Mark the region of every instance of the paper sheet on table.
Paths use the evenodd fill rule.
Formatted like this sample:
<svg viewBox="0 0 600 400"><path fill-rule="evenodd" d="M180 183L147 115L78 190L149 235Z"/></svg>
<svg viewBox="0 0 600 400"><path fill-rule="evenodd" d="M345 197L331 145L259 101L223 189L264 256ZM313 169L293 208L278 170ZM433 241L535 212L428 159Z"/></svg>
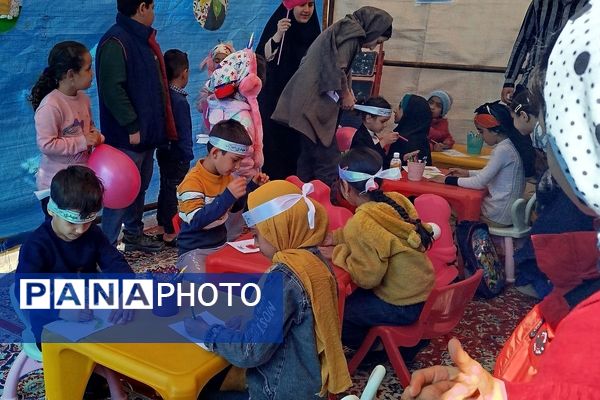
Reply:
<svg viewBox="0 0 600 400"><path fill-rule="evenodd" d="M58 334L72 341L78 341L87 336L105 329L113 325L113 323L108 321L108 319L112 310L106 309L101 309L97 310L93 310L94 314L94 319L86 322L74 322L62 320L58 320L45 325L44 328L50 331Z"/></svg>
<svg viewBox="0 0 600 400"><path fill-rule="evenodd" d="M205 344L200 342L186 331L185 326L183 321L182 321L169 325L169 327L181 335L186 338L191 342L208 351L209 351ZM212 325L217 324L222 325L226 324L221 320L208 311L205 311L201 313L200 312L199 317L202 317L207 324Z"/></svg>
<svg viewBox="0 0 600 400"><path fill-rule="evenodd" d="M479 158L490 159L491 157L491 155L480 155Z"/></svg>
<svg viewBox="0 0 600 400"><path fill-rule="evenodd" d="M444 174L437 167L433 166L426 166L423 174L423 178L430 179L435 176L444 176ZM407 172L408 172L408 167L403 165L403 169Z"/></svg>
<svg viewBox="0 0 600 400"><path fill-rule="evenodd" d="M467 157L468 155L454 149L446 149L448 150L443 150L442 153L452 157Z"/></svg>
<svg viewBox="0 0 600 400"><path fill-rule="evenodd" d="M231 242L227 242L227 245L228 244L237 250L243 253L255 253L260 251L260 250L255 244L254 239L245 239L247 240L242 240Z"/></svg>

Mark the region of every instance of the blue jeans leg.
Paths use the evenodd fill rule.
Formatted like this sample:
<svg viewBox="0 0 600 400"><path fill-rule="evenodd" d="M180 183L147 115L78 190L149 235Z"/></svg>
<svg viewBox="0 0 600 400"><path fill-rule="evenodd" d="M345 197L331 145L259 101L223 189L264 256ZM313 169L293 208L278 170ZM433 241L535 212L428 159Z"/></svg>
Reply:
<svg viewBox="0 0 600 400"><path fill-rule="evenodd" d="M142 234L143 230L143 221L142 221L145 198L145 194L152 177L153 169L154 149L141 152L136 152L123 149L119 149L129 156L135 164L140 172L141 182L140 192L134 201L129 207L122 209L118 209L104 208L102 216L102 230L109 240L111 244L116 245L122 224L126 225L124 229L126 234L133 236L138 236Z"/></svg>
<svg viewBox="0 0 600 400"><path fill-rule="evenodd" d="M349 347L358 349L371 327L381 325L401 326L405 325L409 325L417 321L423 308L424 302L405 306L399 306L387 303L376 296L372 291L359 288L347 298L345 305L344 318L342 332L342 342Z"/></svg>

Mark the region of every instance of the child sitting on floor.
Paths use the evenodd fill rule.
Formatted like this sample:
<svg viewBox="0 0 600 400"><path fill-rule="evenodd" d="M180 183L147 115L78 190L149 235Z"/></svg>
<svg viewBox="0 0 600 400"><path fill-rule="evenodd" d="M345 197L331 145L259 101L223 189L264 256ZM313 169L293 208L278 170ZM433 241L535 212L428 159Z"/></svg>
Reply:
<svg viewBox="0 0 600 400"><path fill-rule="evenodd" d="M449 176L435 176L432 181L474 189L487 189L488 193L482 203L482 209L481 220L491 226L504 227L512 225L511 208L514 201L522 196L525 188L525 176L531 176L534 172L534 155L530 140L524 140L529 138L521 135L515 128L508 108L498 102L484 104L475 110L474 124L486 144L494 147L491 157L485 168L478 170L467 170L459 168L450 168Z"/></svg>
<svg viewBox="0 0 600 400"><path fill-rule="evenodd" d="M384 167L388 167L395 151L400 153L401 159L405 161L409 158L416 156L423 160L429 165L432 163L428 138L432 117L431 111L428 103L423 97L412 94L405 94L398 106L394 111L395 117L394 122L398 123L394 131L407 140L399 140L391 145L386 158L384 158Z"/></svg>
<svg viewBox="0 0 600 400"><path fill-rule="evenodd" d="M257 243L262 253L274 263L265 277L263 294L273 292L266 289L267 285L283 285L283 299L276 300L264 299L260 303L269 304L276 310L267 310L259 304L252 319L235 329L230 319L226 325L208 325L201 319L185 319L186 331L201 340L212 351L222 356L234 365L247 368L248 393L238 398L267 399L322 399L329 393L340 393L352 385L341 344L337 305L338 297L335 277L328 265L319 255L317 247L323 240L327 232L328 220L326 211L319 203L303 195L301 190L290 182L277 180L266 184L249 195L247 212L243 214L249 226L254 227ZM264 337L282 331L282 341L270 340L265 341ZM265 317L265 312L269 313L270 317Z"/></svg>
<svg viewBox="0 0 600 400"><path fill-rule="evenodd" d="M432 120L428 138L429 138L431 151L442 151L452 148L455 142L449 130L448 121L445 117L452 105L453 99L446 91L440 90L435 90L429 94L428 101L432 115Z"/></svg>
<svg viewBox="0 0 600 400"><path fill-rule="evenodd" d="M92 170L83 166L70 166L55 174L51 183L49 200L47 208L51 218L47 220L30 235L20 250L16 276L17 280L25 278L30 274L47 274L51 277L65 276L69 274L91 274L98 273L98 268L102 274L113 273L133 273L132 269L119 251L111 245L98 226L92 224L102 207L103 186ZM77 322L89 321L95 317L91 309L68 309L52 310L28 310L32 332L39 346L43 346L41 336L44 325L59 319ZM114 372L102 366L98 365L94 371L106 378L109 384L112 399L127 399ZM109 318L109 322L125 324L133 319L133 310L114 310ZM15 296L19 299L19 285L17 281Z"/></svg>
<svg viewBox="0 0 600 400"><path fill-rule="evenodd" d="M360 111L362 118L362 123L355 133L352 139L351 148L367 147L377 151L382 157L382 159L386 157L386 152L390 145L398 140L399 136L397 132L390 131L386 131L387 123L390 119L392 112L391 105L382 97L371 97L363 104L355 104L354 109Z"/></svg>
<svg viewBox="0 0 600 400"><path fill-rule="evenodd" d="M357 207L355 214L347 223L345 227L337 230L324 242L323 246L334 245L332 260L334 264L348 271L358 288L346 300L342 333L342 340L345 345L356 348L360 345L371 327L379 325L410 325L419 318L423 305L434 285L434 269L425 252L432 244L433 236L431 226L422 224L414 207L409 200L401 194L392 192L386 193L379 189L382 179L400 179L398 167L382 171L382 158L370 148L352 149L343 155L339 167L339 182L341 195L351 204Z"/></svg>
<svg viewBox="0 0 600 400"><path fill-rule="evenodd" d="M207 146L208 154L191 169L177 189L179 216L183 220L177 242L179 253L178 268L187 268L187 273L203 273L205 257L223 246L227 239L227 230L225 226L230 211L235 212L244 208L247 193L268 181L268 176L263 173L257 173L248 183L244 177L233 177L232 174L238 170L252 143L245 128L236 120L226 120L216 123L210 133Z"/></svg>

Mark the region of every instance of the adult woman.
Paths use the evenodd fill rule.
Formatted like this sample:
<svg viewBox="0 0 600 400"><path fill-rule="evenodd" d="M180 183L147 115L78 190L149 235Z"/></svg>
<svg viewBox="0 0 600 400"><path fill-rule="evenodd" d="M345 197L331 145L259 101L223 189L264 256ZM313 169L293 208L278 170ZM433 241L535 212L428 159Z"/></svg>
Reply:
<svg viewBox="0 0 600 400"><path fill-rule="evenodd" d="M333 24L319 35L309 49L305 58L297 71L283 90L272 118L302 133L297 175L304 181L319 179L330 185L337 179L337 166L339 158L339 150L334 139L339 109L351 109L356 101L351 90L351 63L362 47L374 48L378 44L390 38L392 31L392 18L386 11L373 7L363 7Z"/></svg>
<svg viewBox="0 0 600 400"><path fill-rule="evenodd" d="M267 61L267 75L261 92L258 98L263 126L263 136L265 163L263 169L272 179L283 179L296 172L296 163L299 153L299 143L297 134L294 130L270 120L278 100L285 86L297 70L301 60L312 43L320 33L319 23L314 1L296 0L297 4L286 19L287 10L282 3L271 16L264 29L257 48L256 53L264 56Z"/></svg>

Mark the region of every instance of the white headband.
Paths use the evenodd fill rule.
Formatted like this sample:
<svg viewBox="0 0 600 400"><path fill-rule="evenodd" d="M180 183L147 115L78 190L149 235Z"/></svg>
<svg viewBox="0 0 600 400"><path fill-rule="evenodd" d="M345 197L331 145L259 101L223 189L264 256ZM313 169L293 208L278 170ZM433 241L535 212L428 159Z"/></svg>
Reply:
<svg viewBox="0 0 600 400"><path fill-rule="evenodd" d="M369 114L380 116L387 117L391 116L392 112L392 110L390 109L371 106L363 105L354 105L354 109L365 112Z"/></svg>
<svg viewBox="0 0 600 400"><path fill-rule="evenodd" d="M308 212L307 216L310 229L314 229L315 223L315 207L311 200L307 196L313 192L314 188L313 183L305 183L302 187L302 194L291 194L280 196L243 213L242 215L248 227L252 227L259 223L269 219L291 208L303 198L308 208Z"/></svg>
<svg viewBox="0 0 600 400"><path fill-rule="evenodd" d="M210 136L208 142L217 148L224 151L233 153L246 156L248 152L248 146L237 143L231 142L227 140L214 136Z"/></svg>
<svg viewBox="0 0 600 400"><path fill-rule="evenodd" d="M384 170L380 169L376 174L372 175L365 173L352 171L343 169L338 166L339 177L343 180L349 182L356 182L367 181L365 185L365 189L364 193L369 191L378 189L379 185L375 182L375 178L378 178L394 180L399 180L401 176L400 168L392 168Z"/></svg>

